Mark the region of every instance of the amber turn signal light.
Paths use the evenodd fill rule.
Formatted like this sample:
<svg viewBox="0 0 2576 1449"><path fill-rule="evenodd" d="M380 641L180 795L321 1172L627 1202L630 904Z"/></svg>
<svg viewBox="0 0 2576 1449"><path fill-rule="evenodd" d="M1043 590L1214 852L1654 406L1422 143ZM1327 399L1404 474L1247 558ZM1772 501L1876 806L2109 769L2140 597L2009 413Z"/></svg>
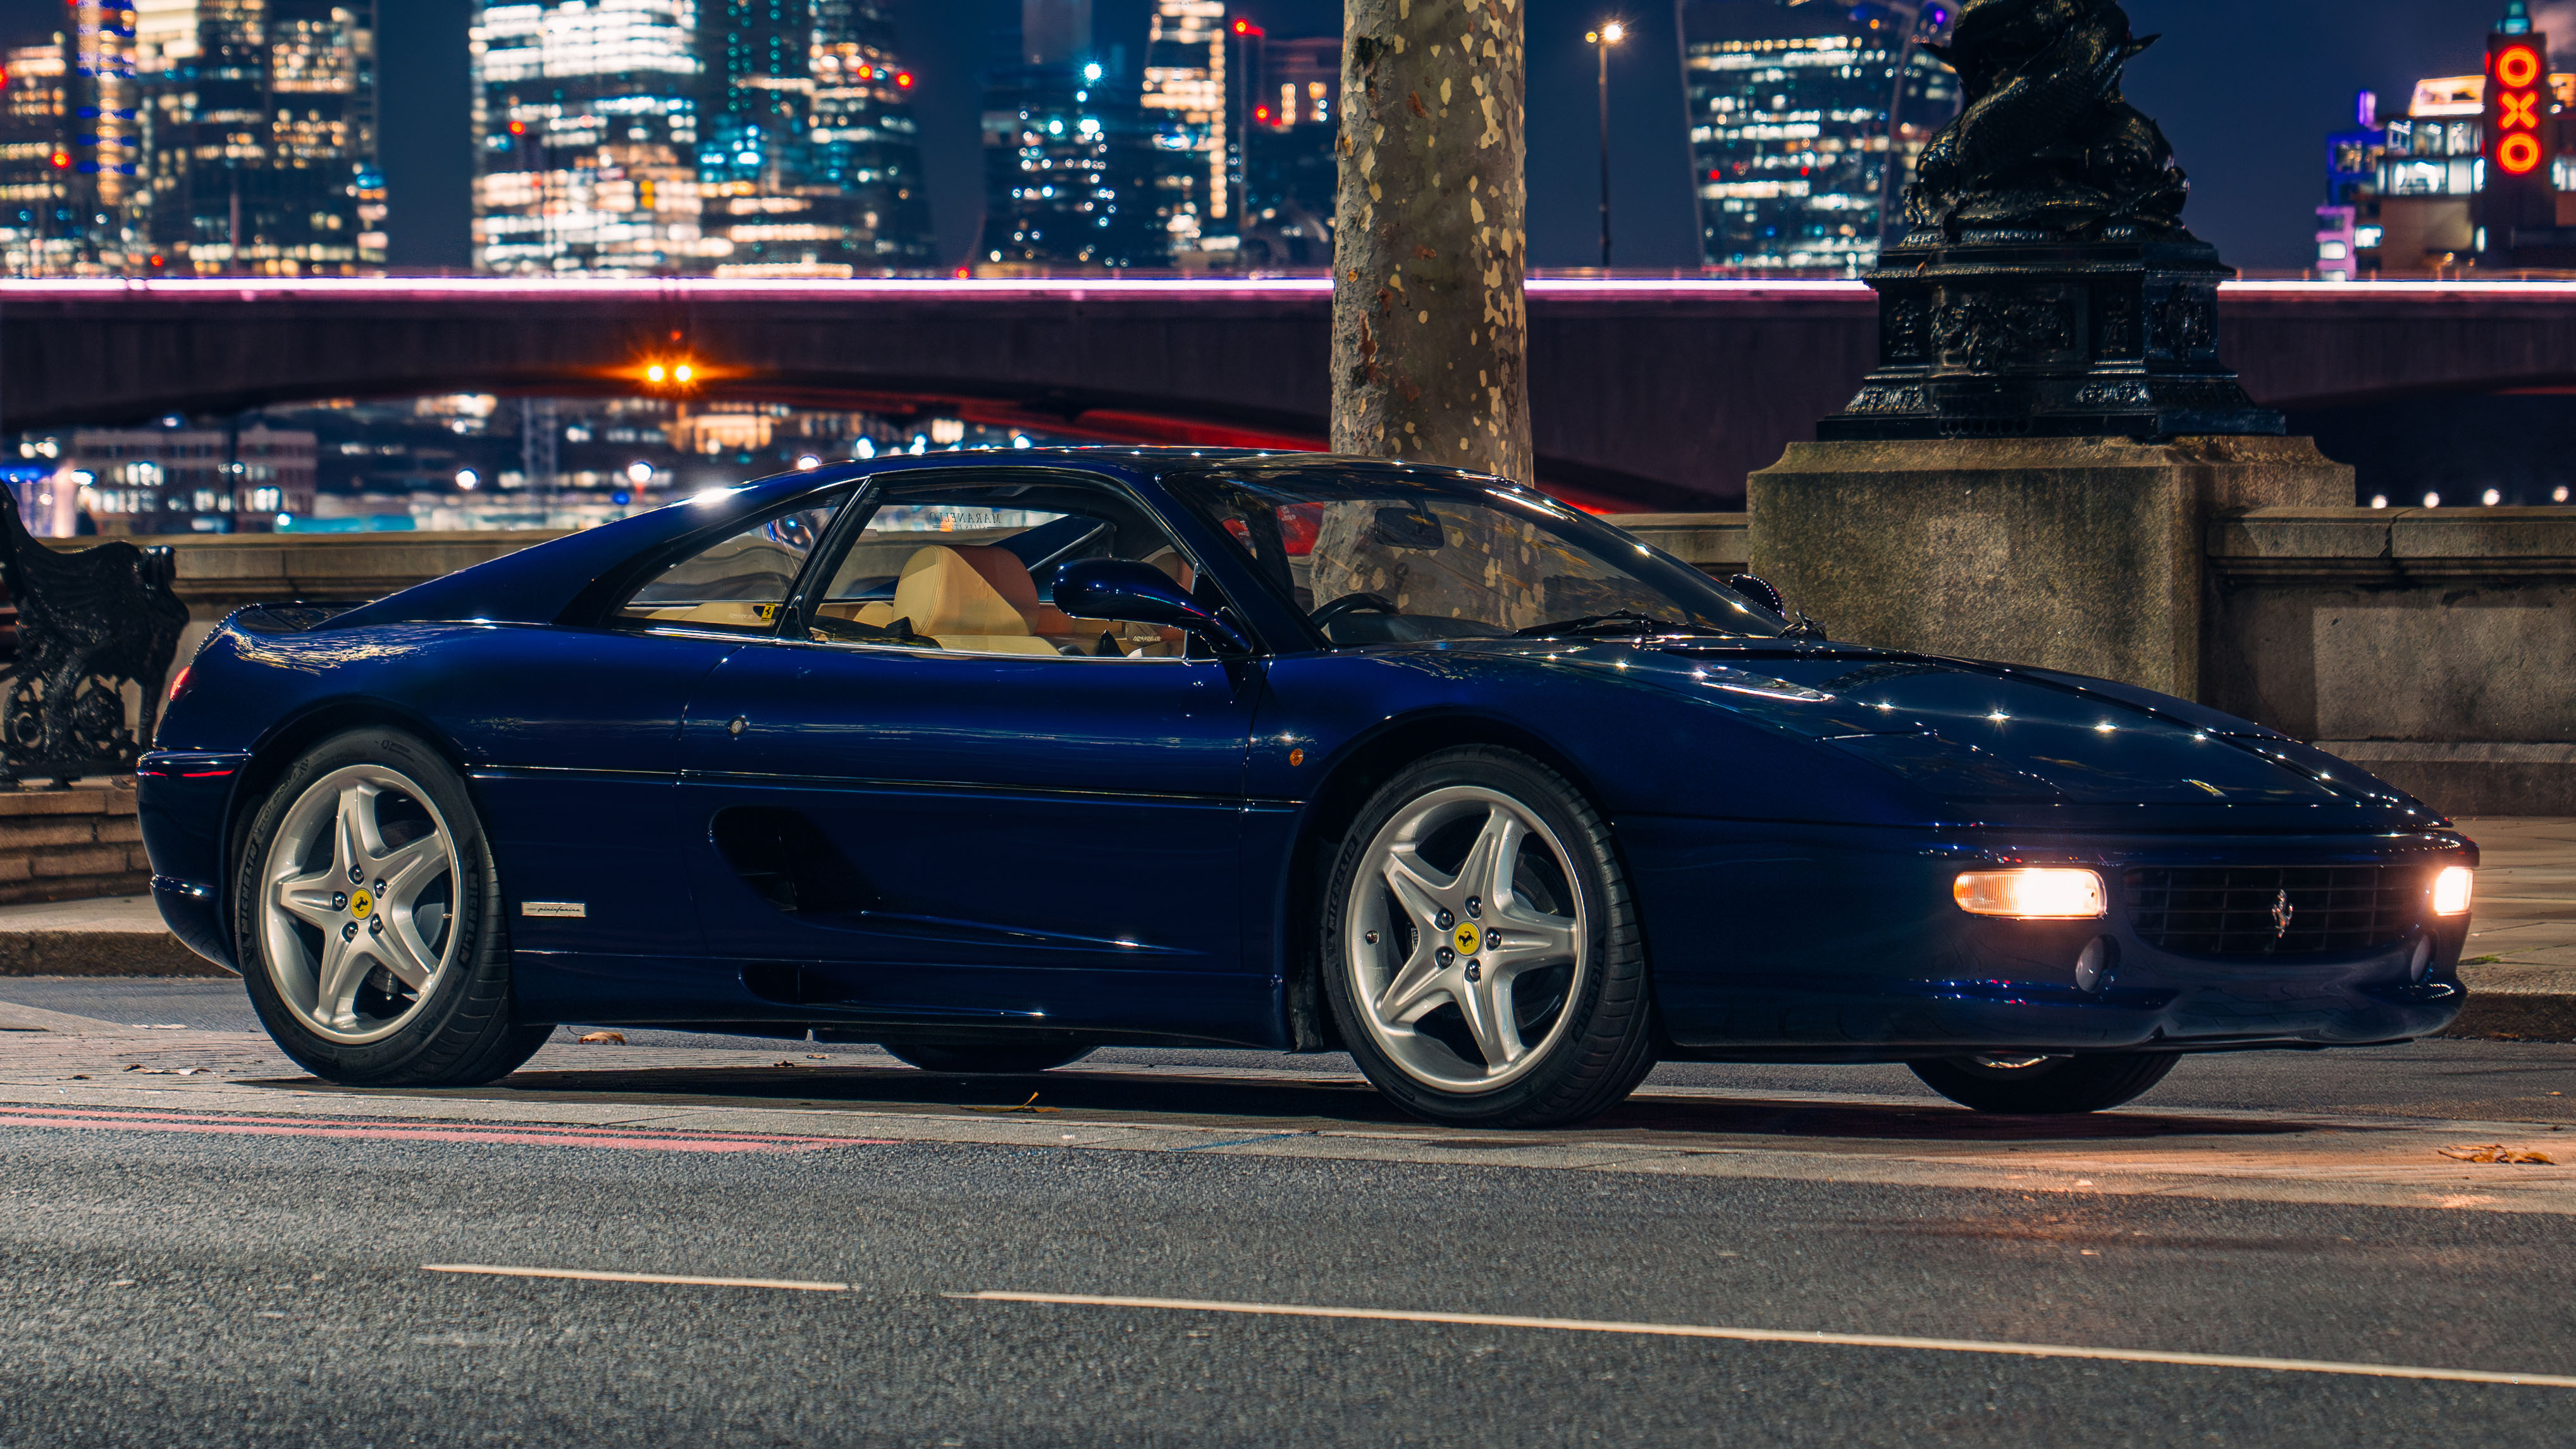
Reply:
<svg viewBox="0 0 2576 1449"><path fill-rule="evenodd" d="M1954 882L1954 898L1960 908L1972 914L2022 919L2094 919L2107 915L2106 893L2101 876L2093 870L2077 868L2024 868L1961 873Z"/></svg>

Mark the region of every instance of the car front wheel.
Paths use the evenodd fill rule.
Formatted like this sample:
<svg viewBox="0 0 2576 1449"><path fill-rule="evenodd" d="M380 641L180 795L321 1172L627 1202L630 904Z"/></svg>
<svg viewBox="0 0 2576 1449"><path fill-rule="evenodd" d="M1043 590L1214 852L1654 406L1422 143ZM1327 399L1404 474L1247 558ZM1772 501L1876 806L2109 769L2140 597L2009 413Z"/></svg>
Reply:
<svg viewBox="0 0 2576 1449"><path fill-rule="evenodd" d="M1607 824L1572 784L1540 762L1510 750L1475 745L1438 751L1400 772L1363 807L1336 859L1326 902L1324 971L1340 1034L1362 1070L1384 1094L1415 1116L1455 1126L1552 1128L1588 1119L1621 1101L1653 1066L1651 1006L1641 928Z"/></svg>
<svg viewBox="0 0 2576 1449"><path fill-rule="evenodd" d="M349 1085L473 1085L505 1076L539 1050L551 1028L513 1023L497 869L463 781L437 752L407 733L370 729L334 735L295 761L252 819L240 853L233 918L249 996L269 1033L293 1060L323 1079Z"/></svg>
<svg viewBox="0 0 2576 1449"><path fill-rule="evenodd" d="M1980 1112L2027 1115L2060 1115L2090 1113L2123 1105L2158 1085L2177 1065L2179 1054L2166 1052L2017 1058L1961 1057L1910 1063L1918 1078L1945 1097Z"/></svg>

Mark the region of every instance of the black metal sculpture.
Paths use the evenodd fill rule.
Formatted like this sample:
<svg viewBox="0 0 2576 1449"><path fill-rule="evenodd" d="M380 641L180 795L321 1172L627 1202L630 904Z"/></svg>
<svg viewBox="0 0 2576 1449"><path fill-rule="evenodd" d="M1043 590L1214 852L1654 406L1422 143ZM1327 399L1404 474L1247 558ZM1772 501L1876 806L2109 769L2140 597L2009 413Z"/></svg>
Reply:
<svg viewBox="0 0 2576 1449"><path fill-rule="evenodd" d="M12 494L0 488L0 571L18 615L17 651L0 704L0 788L14 788L23 777L50 778L60 785L85 775L130 772L154 733L169 671L189 613L172 588L175 566L171 550L114 541L76 552L59 553L28 534ZM129 729L124 689L129 683L141 686L140 723Z"/></svg>
<svg viewBox="0 0 2576 1449"><path fill-rule="evenodd" d="M1949 44L1931 48L1961 74L1965 108L1923 151L1905 206L1906 235L1866 279L1881 297L1881 364L1845 411L1819 425L1823 439L2097 435L2154 438L2188 434L2280 434L2282 418L2255 405L2218 358L2217 285L2232 274L2180 221L2190 187L2158 125L2121 98L2122 68L2158 37L2137 38L2117 0L1968 0Z"/></svg>

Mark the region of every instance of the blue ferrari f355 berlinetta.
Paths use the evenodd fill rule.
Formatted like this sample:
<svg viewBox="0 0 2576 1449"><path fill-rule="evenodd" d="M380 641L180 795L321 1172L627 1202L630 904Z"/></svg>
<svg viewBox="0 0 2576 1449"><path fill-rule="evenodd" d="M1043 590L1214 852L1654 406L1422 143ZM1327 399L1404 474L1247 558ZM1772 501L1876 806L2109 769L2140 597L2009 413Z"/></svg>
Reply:
<svg viewBox="0 0 2576 1449"><path fill-rule="evenodd" d="M2476 850L2435 813L2335 757L2190 702L2092 678L1829 642L1752 579L1727 585L1522 486L1445 469L1313 455L1089 449L881 459L753 482L548 543L362 606L268 605L234 614L184 670L138 786L161 911L195 950L238 971L280 1047L317 1075L344 1084L471 1084L511 1072L562 1022L874 1042L934 1072L1042 1072L1107 1043L1346 1051L1396 1104L1443 1123L1534 1127L1579 1121L1619 1102L1657 1061L1906 1062L1939 1092L1984 1111L2079 1113L2131 1100L2191 1052L2387 1043L2438 1030L2456 1014Z"/></svg>

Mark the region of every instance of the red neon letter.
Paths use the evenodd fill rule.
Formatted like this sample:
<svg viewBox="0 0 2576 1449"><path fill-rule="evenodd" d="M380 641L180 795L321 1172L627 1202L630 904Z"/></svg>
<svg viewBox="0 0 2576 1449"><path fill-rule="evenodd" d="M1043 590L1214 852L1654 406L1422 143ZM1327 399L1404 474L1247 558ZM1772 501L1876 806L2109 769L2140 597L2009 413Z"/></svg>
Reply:
<svg viewBox="0 0 2576 1449"><path fill-rule="evenodd" d="M2517 132L2503 139L2496 153L2497 164L2505 171L2516 176L2527 174L2538 168L2543 158L2542 149L2536 138L2529 132Z"/></svg>
<svg viewBox="0 0 2576 1449"><path fill-rule="evenodd" d="M2516 46L2499 53L2495 65L2496 78L2507 88L2518 90L2533 86L2540 77L2542 66L2536 51L2528 47Z"/></svg>

